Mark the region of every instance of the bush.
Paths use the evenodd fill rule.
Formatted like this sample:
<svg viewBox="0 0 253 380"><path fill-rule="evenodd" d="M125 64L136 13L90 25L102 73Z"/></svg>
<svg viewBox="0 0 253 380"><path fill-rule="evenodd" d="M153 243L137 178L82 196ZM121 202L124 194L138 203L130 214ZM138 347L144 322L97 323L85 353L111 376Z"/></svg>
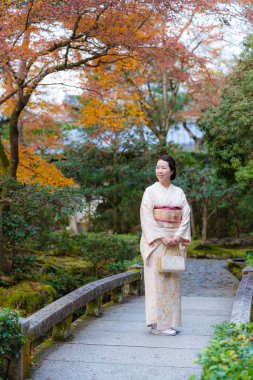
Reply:
<svg viewBox="0 0 253 380"><path fill-rule="evenodd" d="M253 323L248 323L237 325L234 323L225 322L216 326L213 338L208 345L199 355L197 361L202 367L202 374L200 380L218 380L222 379L231 380L253 380ZM188 380L197 380L196 376L191 376Z"/></svg>
<svg viewBox="0 0 253 380"><path fill-rule="evenodd" d="M47 271L46 273L43 273L37 276L40 281L56 290L57 294L57 299L67 294L89 282L97 280L97 277L93 276L94 277L88 277L83 274L72 274L68 272L61 268L57 268L56 270Z"/></svg>
<svg viewBox="0 0 253 380"><path fill-rule="evenodd" d="M50 235L51 243L51 248L55 255L76 255L91 263L93 267L94 275L99 276L107 275L111 264L122 263L125 261L130 261L134 258L139 255L139 238L134 235L119 235L115 234L111 235L104 233L82 233L75 235L73 235L67 232L55 233Z"/></svg>
<svg viewBox="0 0 253 380"><path fill-rule="evenodd" d="M25 247L28 245L31 247L44 246L47 250L47 241L46 237L49 232L56 225L67 226L69 222L69 216L74 214L74 212L79 211L83 208L83 196L79 193L77 189L63 188L55 188L37 185L23 185L9 178L4 179L0 177L0 191L4 188L6 193L5 195L7 202L11 201L3 211L2 220L2 226L3 240L5 248L12 251L15 255L20 249L20 247Z"/></svg>
<svg viewBox="0 0 253 380"><path fill-rule="evenodd" d="M32 279L34 269L38 267L38 260L37 256L33 255L27 255L17 254L13 256L13 266L11 271L11 275L12 275L15 281L29 280Z"/></svg>
<svg viewBox="0 0 253 380"><path fill-rule="evenodd" d="M116 274L120 272L124 272L128 270L129 267L135 264L143 265L143 260L141 256L137 256L132 260L125 260L110 264L109 263L107 267L110 272L110 273L114 273Z"/></svg>
<svg viewBox="0 0 253 380"><path fill-rule="evenodd" d="M253 267L253 251L246 251L245 262L247 267Z"/></svg>
<svg viewBox="0 0 253 380"><path fill-rule="evenodd" d="M5 308L0 310L0 378L8 378L8 366L12 357L15 356L18 358L21 352L21 349L24 342L24 335L22 334L18 319L18 314L10 309Z"/></svg>

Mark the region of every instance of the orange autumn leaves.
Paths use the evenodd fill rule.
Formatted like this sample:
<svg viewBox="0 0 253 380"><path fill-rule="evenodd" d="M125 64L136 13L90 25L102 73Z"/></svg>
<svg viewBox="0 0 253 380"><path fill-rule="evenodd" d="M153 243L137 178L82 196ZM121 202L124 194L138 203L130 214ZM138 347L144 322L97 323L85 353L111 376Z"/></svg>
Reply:
<svg viewBox="0 0 253 380"><path fill-rule="evenodd" d="M136 72L139 87L145 84L145 78L137 74L142 64L136 60L132 59L126 59L117 62L112 65L100 66L88 75L90 88L95 92L91 98L90 94L84 95L83 100L85 106L82 110L79 124L91 129L96 133L109 130L114 131L122 130L132 126L142 124L146 122L146 116L140 104L141 100L139 90L130 85L129 80L129 74L133 77Z"/></svg>
<svg viewBox="0 0 253 380"><path fill-rule="evenodd" d="M20 162L18 168L17 175L17 179L20 183L25 184L36 184L45 186L60 187L72 187L76 186L73 179L65 177L61 171L52 163L48 162L39 155L36 155L31 147L24 146L20 146ZM7 152L8 156L9 154L8 150Z"/></svg>

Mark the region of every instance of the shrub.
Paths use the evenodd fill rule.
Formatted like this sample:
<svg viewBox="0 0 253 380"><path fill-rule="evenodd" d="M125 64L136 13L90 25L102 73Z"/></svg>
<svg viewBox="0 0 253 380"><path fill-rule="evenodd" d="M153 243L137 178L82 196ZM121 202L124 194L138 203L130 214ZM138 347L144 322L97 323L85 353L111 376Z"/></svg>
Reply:
<svg viewBox="0 0 253 380"><path fill-rule="evenodd" d="M31 248L39 246L47 248L47 241L46 237L49 231L57 225L67 226L69 221L69 216L74 214L74 212L79 211L83 208L83 196L79 193L77 189L63 188L53 188L49 186L31 185L23 185L9 178L4 179L0 177L0 189L5 188L6 193L5 195L7 200L11 199L11 201L3 212L2 219L2 225L3 241L6 248L10 250L15 254L19 252L20 248L29 245Z"/></svg>
<svg viewBox="0 0 253 380"><path fill-rule="evenodd" d="M108 269L111 273L117 273L127 271L130 266L136 264L143 265L143 260L141 256L137 256L132 260L125 260L110 264L109 263L107 267Z"/></svg>
<svg viewBox="0 0 253 380"><path fill-rule="evenodd" d="M5 308L0 310L0 378L8 378L8 368L10 361L13 356L19 357L23 343L24 343L24 337L21 331L18 319L18 315L15 311Z"/></svg>
<svg viewBox="0 0 253 380"><path fill-rule="evenodd" d="M56 270L48 271L37 276L40 281L56 290L57 294L57 299L67 294L89 282L97 280L97 277L90 277L80 274L72 274L68 272L61 268L57 268Z"/></svg>
<svg viewBox="0 0 253 380"><path fill-rule="evenodd" d="M231 380L249 380L253 379L253 323L248 323L237 325L234 323L225 322L215 326L214 336L208 345L199 355L197 361L202 367L202 374L200 380L218 380L222 379ZM188 380L196 380L196 376L191 376Z"/></svg>
<svg viewBox="0 0 253 380"><path fill-rule="evenodd" d="M33 255L29 255L17 254L13 257L13 266L11 271L11 275L12 275L15 281L29 280L32 279L34 269L37 268L38 264L38 260L37 256Z"/></svg>
<svg viewBox="0 0 253 380"><path fill-rule="evenodd" d="M246 251L246 255L245 258L246 260L245 259L246 266L251 267L253 267L253 251Z"/></svg>
<svg viewBox="0 0 253 380"><path fill-rule="evenodd" d="M134 258L139 255L139 238L134 235L119 235L115 234L111 235L104 233L82 233L75 235L73 235L67 232L51 234L51 248L56 255L77 255L92 264L94 273L97 276L102 276L108 274L109 264L122 263L125 261L130 261Z"/></svg>

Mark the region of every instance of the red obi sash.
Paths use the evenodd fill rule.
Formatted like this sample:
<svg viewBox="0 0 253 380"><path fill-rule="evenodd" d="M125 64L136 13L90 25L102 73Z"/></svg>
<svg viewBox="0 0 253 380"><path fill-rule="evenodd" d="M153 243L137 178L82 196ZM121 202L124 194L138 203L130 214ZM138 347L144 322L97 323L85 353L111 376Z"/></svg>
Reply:
<svg viewBox="0 0 253 380"><path fill-rule="evenodd" d="M182 218L182 208L180 207L174 206L154 206L154 210L153 211L154 215L154 219L158 222L163 222L165 223L164 227L169 227L178 228L181 222Z"/></svg>

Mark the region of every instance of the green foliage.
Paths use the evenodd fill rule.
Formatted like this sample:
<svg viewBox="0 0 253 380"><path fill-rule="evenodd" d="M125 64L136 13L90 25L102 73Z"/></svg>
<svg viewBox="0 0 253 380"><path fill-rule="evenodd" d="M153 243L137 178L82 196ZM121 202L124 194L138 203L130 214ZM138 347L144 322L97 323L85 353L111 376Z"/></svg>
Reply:
<svg viewBox="0 0 253 380"><path fill-rule="evenodd" d="M97 280L99 278L126 270L131 265L141 261L140 257L134 258L139 255L139 237L132 235L110 235L103 233L86 233L73 235L68 232L51 232L47 238L47 246L52 251L38 252L38 256L19 254L14 257L14 266L11 273L12 279L19 283L13 286L0 287L0 306L5 307L18 308L22 313L22 315L26 315L36 311L52 301L65 295L87 283Z"/></svg>
<svg viewBox="0 0 253 380"><path fill-rule="evenodd" d="M80 184L81 190L87 202L98 200L95 214L90 215L90 220L89 231L94 231L99 232L108 230L119 233L134 233L140 229L139 212L140 204L144 189L155 181L155 166L157 158L165 151L170 150L170 155L179 150L174 146L169 146L163 149L147 145L132 133L128 132L120 132L112 136L105 136L104 141L95 141L88 139L87 143L72 145L66 150L64 155L66 159L58 162L57 165L66 176L73 177Z"/></svg>
<svg viewBox="0 0 253 380"><path fill-rule="evenodd" d="M227 79L226 85L222 95L220 107L210 109L199 121L200 126L205 132L205 137L208 147L213 159L213 163L218 170L220 175L224 176L228 181L232 182L236 180L246 184L251 182L253 178L252 146L253 142L253 48L253 34L246 39L244 51L233 72Z"/></svg>
<svg viewBox="0 0 253 380"><path fill-rule="evenodd" d="M253 377L253 324L249 323L238 325L234 323L225 322L216 326L213 338L205 349L200 353L197 361L202 367L202 371L201 380L218 380L222 379L231 380L251 380ZM192 376L189 380L196 380L196 377Z"/></svg>
<svg viewBox="0 0 253 380"><path fill-rule="evenodd" d="M95 276L86 276L85 273L81 274L72 274L65 270L61 268L47 268L47 271L41 274L34 277L36 279L41 281L45 284L49 286L56 290L57 295L57 299L67 294L89 282L99 279Z"/></svg>
<svg viewBox="0 0 253 380"><path fill-rule="evenodd" d="M107 267L110 272L115 274L121 272L127 271L129 268L131 266L135 264L143 265L143 260L141 256L142 255L140 255L131 260L125 260L109 264L108 265Z"/></svg>
<svg viewBox="0 0 253 380"><path fill-rule="evenodd" d="M252 207L252 191L239 188L233 184L228 184L223 176L217 176L215 169L216 159L205 153L183 152L175 146L160 147L145 144L134 137L118 133L114 141L106 143L89 140L85 143L70 146L66 151L64 160L57 163L65 175L73 177L79 183L83 194L87 202L98 201L97 205L90 215L88 227L90 231L112 231L118 233L135 233L140 231L139 209L144 189L156 181L155 172L156 159L163 153L168 153L176 158L178 175L174 184L183 188L192 207L196 226L195 237L200 237L200 232L202 228L202 211L204 202L208 207L208 237L238 236L242 232L251 232L253 224L253 213L248 212Z"/></svg>
<svg viewBox="0 0 253 380"><path fill-rule="evenodd" d="M14 311L7 308L3 308L5 309L0 309L0 377L7 378L8 374L7 369L10 358L14 356L18 358L21 352L22 345L24 344L24 336L21 331L19 323L19 315Z"/></svg>
<svg viewBox="0 0 253 380"><path fill-rule="evenodd" d="M251 267L253 267L253 251L246 251L245 260L246 266Z"/></svg>
<svg viewBox="0 0 253 380"><path fill-rule="evenodd" d="M42 245L46 244L45 237L50 230L57 224L64 226L68 224L68 216L81 209L83 204L82 199L76 190L64 188L53 189L48 187L43 187L36 185L23 186L15 181L7 178L1 177L0 190L2 190L6 205L3 209L2 216L2 227L5 247L15 252L20 245L25 246L26 243L36 246L38 242Z"/></svg>
<svg viewBox="0 0 253 380"><path fill-rule="evenodd" d="M77 255L86 261L90 262L93 268L93 272L92 274L100 277L107 274L110 269L109 264L121 263L125 260L128 261L139 255L139 238L134 235L123 235L100 233L82 233L75 235L73 235L67 232L57 233L51 234L51 248L55 255Z"/></svg>
<svg viewBox="0 0 253 380"><path fill-rule="evenodd" d="M13 257L13 265L12 269L11 274L16 281L27 280L32 278L32 272L38 265L38 260L37 256L33 255L26 255L18 254Z"/></svg>

